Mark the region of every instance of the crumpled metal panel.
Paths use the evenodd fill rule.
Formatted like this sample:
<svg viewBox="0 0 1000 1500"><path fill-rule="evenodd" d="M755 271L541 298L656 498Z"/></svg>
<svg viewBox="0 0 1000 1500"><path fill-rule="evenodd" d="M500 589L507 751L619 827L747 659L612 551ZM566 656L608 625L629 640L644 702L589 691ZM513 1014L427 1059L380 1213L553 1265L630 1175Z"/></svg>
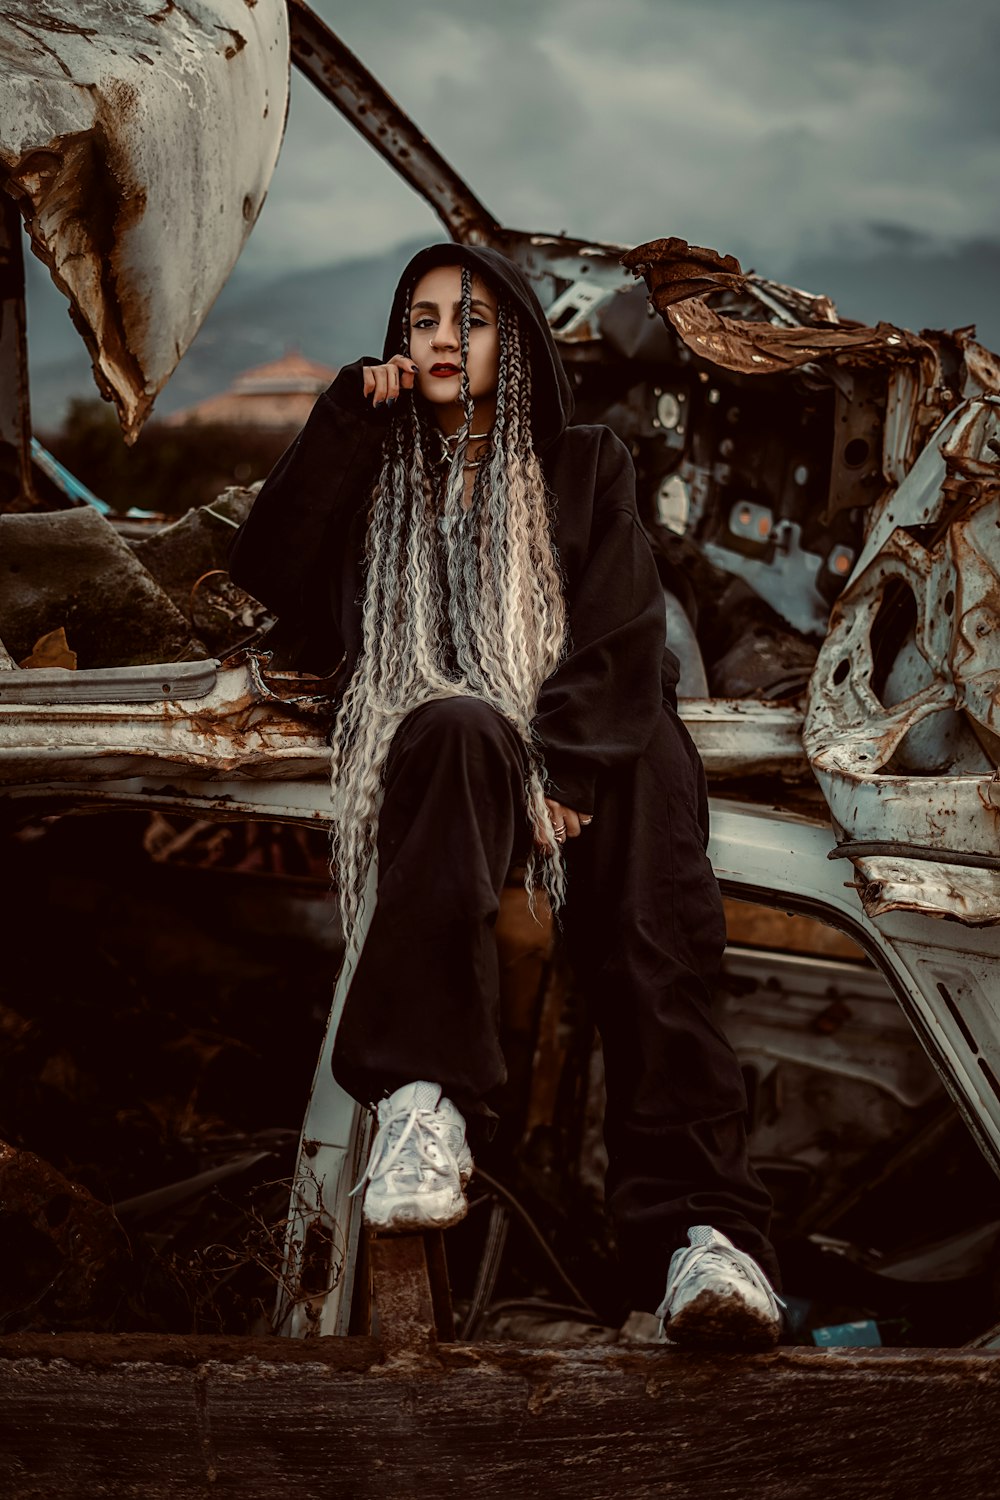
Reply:
<svg viewBox="0 0 1000 1500"><path fill-rule="evenodd" d="M856 356L862 351L883 361L916 354L926 347L918 337L886 323L871 327L817 327L781 326L737 320L717 313L698 297L667 308L667 315L687 345L695 352L728 369L748 374L777 373L828 357L850 352Z"/></svg>
<svg viewBox="0 0 1000 1500"><path fill-rule="evenodd" d="M725 894L766 902L780 909L818 914L850 935L874 958L995 1171L1000 1171L1000 1059L995 999L1000 983L1000 926L985 926L973 936L958 922L933 920L925 913L894 909L873 922L861 905L843 861L829 858L835 848L829 827L810 823L778 809L713 799L709 857Z"/></svg>
<svg viewBox="0 0 1000 1500"><path fill-rule="evenodd" d="M669 510L712 565L739 576L794 629L818 639L862 544L864 528L873 505L904 477L941 418L961 397L980 389L989 361L969 337L971 330L919 336L889 324L865 327L839 319L832 300L742 272L736 259L674 238L651 241L628 252L622 262L641 277L677 351L674 371L663 371L655 394L667 393L667 445L671 450ZM675 405L684 402L683 421L673 415Z"/></svg>
<svg viewBox="0 0 1000 1500"><path fill-rule="evenodd" d="M744 273L737 258L706 247L694 246L682 238L673 236L646 242L632 249L622 257L622 264L646 281L653 306L662 314L672 307L693 298L704 298L715 292L749 293L778 318L779 323L793 325L797 319L804 324L840 323L835 306L826 294L816 294L767 280L753 273Z"/></svg>
<svg viewBox="0 0 1000 1500"><path fill-rule="evenodd" d="M0 693L0 785L10 788L65 783L92 785L126 776L170 776L223 781L235 776L256 782L315 778L320 804L329 803L329 759L322 696L308 697L308 680L268 672L265 662L252 650L221 665L213 683L209 664L164 666L163 691L155 701L136 701L135 693L96 701L97 686L85 694L74 691L75 674L67 674L64 701L16 701L13 693ZM725 779L754 772L778 774L790 784L811 776L801 745L801 712L795 707L747 701L693 700L681 703L681 714L712 778ZM78 675L105 681L119 674L106 671ZM288 698L287 683L301 683L299 697ZM120 673L130 679L150 673L146 668Z"/></svg>
<svg viewBox="0 0 1000 1500"><path fill-rule="evenodd" d="M709 778L718 781L748 776L777 776L787 784L812 780L811 772L801 745L802 714L800 706L741 699L706 698L682 699L679 706L681 716L697 747Z"/></svg>
<svg viewBox="0 0 1000 1500"><path fill-rule="evenodd" d="M944 866L949 853L990 859L1000 853L1000 808L996 769L1000 747L1000 396L981 396L964 403L945 420L904 481L877 507L854 577L837 604L813 675L803 737L806 750L837 825L849 842L908 844L939 853ZM860 871L868 886L872 912L904 907L978 924L1000 920L1000 870L918 871L869 861Z"/></svg>
<svg viewBox="0 0 1000 1500"><path fill-rule="evenodd" d="M933 917L951 916L972 927L1000 925L1000 880L994 871L895 857L881 856L855 859L859 893L866 914L874 920L896 911L912 912Z"/></svg>
<svg viewBox="0 0 1000 1500"><path fill-rule="evenodd" d="M32 244L71 303L74 319L90 350L98 387L115 402L126 439L134 441L156 397L191 342L235 263L260 210L279 153L288 98L289 44L285 0L173 0L142 5L123 0L14 0L0 11L0 164L24 213Z"/></svg>
<svg viewBox="0 0 1000 1500"><path fill-rule="evenodd" d="M623 264L646 280L653 306L668 319L693 352L725 368L744 374L779 373L823 358L851 352L855 364L860 353L880 363L930 356L932 369L936 362L927 342L912 333L884 323L868 327L839 322L831 300L767 283L756 285L759 279L745 275L734 257L672 238L646 242L623 256ZM762 303L762 314L777 314L779 322L738 319L716 312L705 300L712 292L746 290ZM788 318L789 303L806 322L801 327ZM768 299L768 286L779 296Z"/></svg>
<svg viewBox="0 0 1000 1500"><path fill-rule="evenodd" d="M748 281L736 257L720 253L708 247L694 246L679 237L673 236L644 243L622 256L622 263L636 275L642 275L647 281L651 297L658 311L663 312L666 308L693 297L701 297L720 290L741 291Z"/></svg>
<svg viewBox="0 0 1000 1500"><path fill-rule="evenodd" d="M255 653L222 665L212 691L205 693L199 684L194 700L178 696L155 702L80 703L72 700L44 704L0 702L0 783L10 788L63 783L92 784L124 777L169 776L222 781L232 777L278 782L291 778L316 777L328 803L328 753L322 727L316 724L316 701L305 697L284 701L271 689Z"/></svg>

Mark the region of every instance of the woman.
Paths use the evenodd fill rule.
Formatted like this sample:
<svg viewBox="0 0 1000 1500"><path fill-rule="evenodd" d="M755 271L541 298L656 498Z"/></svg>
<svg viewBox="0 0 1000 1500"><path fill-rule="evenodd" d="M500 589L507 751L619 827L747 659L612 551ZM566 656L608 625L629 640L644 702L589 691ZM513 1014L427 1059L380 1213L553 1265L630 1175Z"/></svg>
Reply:
<svg viewBox="0 0 1000 1500"><path fill-rule="evenodd" d="M720 895L706 855L707 801L699 757L675 711L676 659L665 649L663 600L655 565L636 516L631 456L606 427L571 425L571 391L543 313L525 276L496 251L445 244L422 250L404 270L394 298L383 356L344 367L262 489L232 554L231 574L303 639L302 665L323 666L343 655L348 684L333 733L334 858L347 932L361 945L333 1055L337 1080L361 1102L377 1101L379 1128L365 1180L365 1221L382 1231L448 1225L465 1213L464 1187L472 1170L465 1120L491 1114L486 1097L506 1076L496 1034L498 975L493 927L511 861L527 859L529 886L543 885L559 912L569 954L602 1034L607 1080L608 1196L634 1307L656 1308L675 1341L773 1343L779 1329L767 1196L746 1160L743 1082L735 1056L710 1017L710 987L726 940Z"/></svg>

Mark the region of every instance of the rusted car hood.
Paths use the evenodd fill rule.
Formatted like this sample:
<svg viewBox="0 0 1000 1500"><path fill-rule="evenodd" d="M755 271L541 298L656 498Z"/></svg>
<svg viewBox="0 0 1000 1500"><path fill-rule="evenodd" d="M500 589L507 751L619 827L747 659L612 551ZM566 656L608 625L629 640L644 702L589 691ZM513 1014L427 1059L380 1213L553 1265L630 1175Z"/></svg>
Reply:
<svg viewBox="0 0 1000 1500"><path fill-rule="evenodd" d="M289 46L285 0L200 0L139 7L116 0L16 0L0 12L0 162L23 212L31 243L70 302L74 319L91 352L98 387L115 402L127 440L135 439L158 394L190 344L237 259L263 203L282 140L288 94ZM183 185L198 183L196 195Z"/></svg>

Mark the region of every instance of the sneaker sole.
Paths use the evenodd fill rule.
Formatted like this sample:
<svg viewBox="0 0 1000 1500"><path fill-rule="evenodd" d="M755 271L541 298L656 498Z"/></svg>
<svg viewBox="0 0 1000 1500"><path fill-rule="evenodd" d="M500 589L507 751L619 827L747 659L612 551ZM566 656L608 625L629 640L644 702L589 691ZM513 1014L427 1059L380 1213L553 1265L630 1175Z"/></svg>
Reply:
<svg viewBox="0 0 1000 1500"><path fill-rule="evenodd" d="M773 1348L779 1340L781 1323L749 1307L737 1298L721 1296L710 1291L703 1291L666 1323L664 1333L670 1342L686 1348L764 1350Z"/></svg>
<svg viewBox="0 0 1000 1500"><path fill-rule="evenodd" d="M369 1212L367 1201L363 1213L363 1220L367 1228L383 1234L411 1233L447 1229L462 1221L468 1212L468 1201L462 1196L438 1212L431 1211L424 1200L411 1201L402 1200L391 1206L387 1205L390 1210L383 1215Z"/></svg>

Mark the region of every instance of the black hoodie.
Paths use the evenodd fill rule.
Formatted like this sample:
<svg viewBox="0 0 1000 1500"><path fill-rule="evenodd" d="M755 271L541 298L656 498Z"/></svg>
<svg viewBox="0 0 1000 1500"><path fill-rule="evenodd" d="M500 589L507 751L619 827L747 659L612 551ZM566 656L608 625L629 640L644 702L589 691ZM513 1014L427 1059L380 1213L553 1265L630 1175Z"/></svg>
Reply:
<svg viewBox="0 0 1000 1500"><path fill-rule="evenodd" d="M561 665L541 687L534 726L541 746L551 795L580 812L592 812L600 771L619 767L643 753L677 678L677 662L665 648L665 613L657 571L635 510L633 465L626 447L604 426L570 425L572 392L540 304L522 271L495 250L446 243L421 250L404 270L394 297L382 362L400 351L400 332L411 286L427 269L440 264L467 264L499 296L513 301L531 335L532 425L535 444L553 500L554 538L565 583L570 643ZM316 404L304 428L270 474L234 544L229 571L236 582L267 605L304 640L299 665L321 671L343 654L350 671L362 645L363 554L368 501L379 471L382 442L391 415L363 397L362 369L376 360L368 358L344 367Z"/></svg>

